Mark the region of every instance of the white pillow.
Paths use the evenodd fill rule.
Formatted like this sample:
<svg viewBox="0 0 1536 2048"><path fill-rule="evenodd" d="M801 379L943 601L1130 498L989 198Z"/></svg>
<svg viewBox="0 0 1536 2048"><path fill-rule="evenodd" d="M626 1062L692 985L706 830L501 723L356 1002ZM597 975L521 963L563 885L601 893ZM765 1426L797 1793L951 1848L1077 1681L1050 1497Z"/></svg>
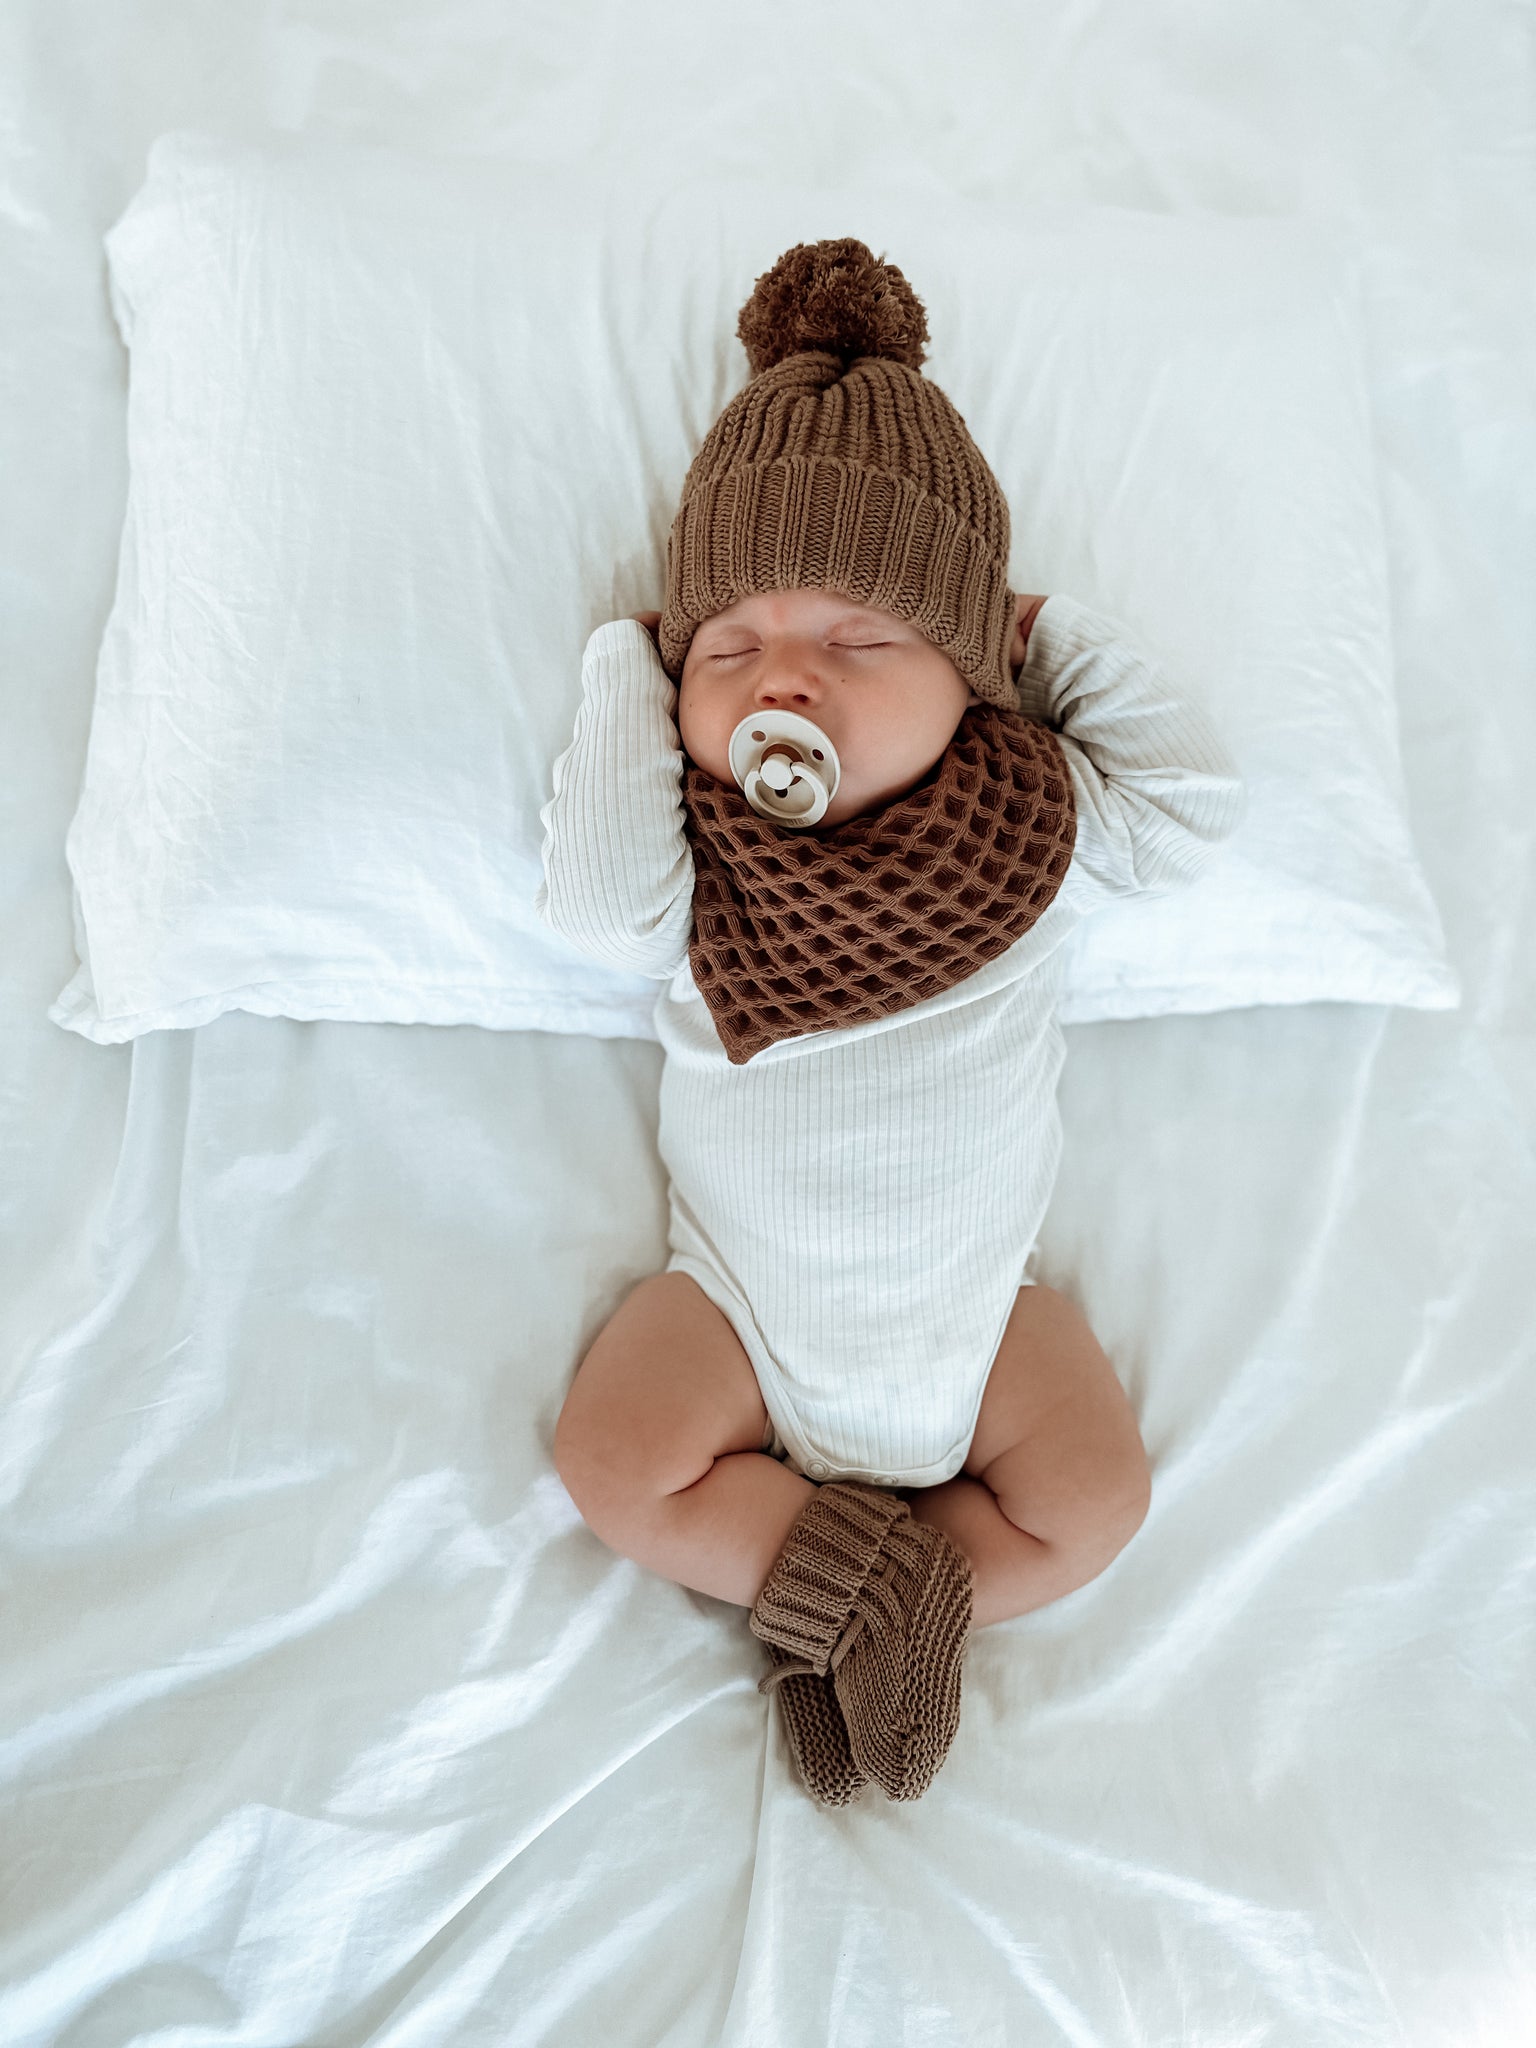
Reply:
<svg viewBox="0 0 1536 2048"><path fill-rule="evenodd" d="M1213 714L1249 785L1246 821L1188 890L1103 909L1076 929L1065 964L1065 1021L1328 999L1449 1008L1459 993L1404 820L1383 547L1351 263L1301 224L1054 204L1016 217L873 189L826 193L738 183L616 189L498 160L437 159L304 138L253 146L179 132L154 143L146 183L106 238L112 306L130 351L128 506L78 809L67 837L80 968L48 1014L99 1043L202 1023L234 1007L267 1015L650 1035L656 984L591 962L537 920L542 804L575 719L585 638L603 620L661 604L666 535L693 450L746 373L734 319L755 278L792 242L853 233L902 267L929 311L931 374L957 404L998 475L1013 512L1012 587L1072 593L1132 625Z"/></svg>

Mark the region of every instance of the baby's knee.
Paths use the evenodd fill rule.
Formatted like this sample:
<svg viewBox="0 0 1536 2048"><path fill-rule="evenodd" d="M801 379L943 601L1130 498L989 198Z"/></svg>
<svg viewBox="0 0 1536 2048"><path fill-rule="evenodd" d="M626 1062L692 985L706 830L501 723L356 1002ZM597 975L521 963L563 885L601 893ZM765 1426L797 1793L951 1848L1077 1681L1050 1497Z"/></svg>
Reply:
<svg viewBox="0 0 1536 2048"><path fill-rule="evenodd" d="M1139 1433L1133 1425L1102 1432L1070 1459L1060 1453L1043 1459L1041 1443L1032 1440L995 1461L985 1476L1004 1514L1042 1542L1079 1562L1085 1579L1103 1570L1129 1543L1145 1521L1151 1500L1151 1472Z"/></svg>
<svg viewBox="0 0 1536 2048"><path fill-rule="evenodd" d="M1114 1560L1140 1530L1149 1511L1151 1496L1151 1472L1145 1450L1138 1435L1113 1463L1104 1469L1092 1499L1086 1503L1070 1535L1073 1543L1096 1574Z"/></svg>
<svg viewBox="0 0 1536 2048"><path fill-rule="evenodd" d="M1151 1471L1145 1450L1138 1438L1134 1452L1131 1456L1122 1486L1109 1503L1108 1526L1111 1533L1117 1536L1117 1550L1130 1541L1145 1522L1151 1503Z"/></svg>
<svg viewBox="0 0 1536 2048"><path fill-rule="evenodd" d="M612 1548L626 1554L656 1525L670 1495L707 1471L712 1461L706 1456L701 1467L689 1448L668 1435L660 1418L653 1414L637 1415L631 1405L609 1399L600 1384L584 1384L579 1373L555 1424L552 1461L565 1489L590 1529Z"/></svg>
<svg viewBox="0 0 1536 2048"><path fill-rule="evenodd" d="M622 1548L624 1534L631 1524L644 1483L632 1460L626 1460L611 1428L589 1402L568 1396L556 1423L552 1458L559 1478L586 1525L612 1548Z"/></svg>

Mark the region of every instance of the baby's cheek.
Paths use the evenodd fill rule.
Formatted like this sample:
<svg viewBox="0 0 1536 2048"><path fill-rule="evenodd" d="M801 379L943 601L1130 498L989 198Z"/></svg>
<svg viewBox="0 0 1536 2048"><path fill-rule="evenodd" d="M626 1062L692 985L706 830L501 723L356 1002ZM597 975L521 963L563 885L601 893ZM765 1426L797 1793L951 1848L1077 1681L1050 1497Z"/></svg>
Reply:
<svg viewBox="0 0 1536 2048"><path fill-rule="evenodd" d="M732 781L729 763L729 732L722 736L717 729L719 720L700 715L691 704L680 701L678 716L679 735L685 754L692 763L718 780Z"/></svg>

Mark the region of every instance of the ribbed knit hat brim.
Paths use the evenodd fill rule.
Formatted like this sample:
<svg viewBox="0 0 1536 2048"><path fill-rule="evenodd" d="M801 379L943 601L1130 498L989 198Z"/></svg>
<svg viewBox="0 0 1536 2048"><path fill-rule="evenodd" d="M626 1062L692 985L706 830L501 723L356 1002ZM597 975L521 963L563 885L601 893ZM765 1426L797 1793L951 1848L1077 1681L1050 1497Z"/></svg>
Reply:
<svg viewBox="0 0 1536 2048"><path fill-rule="evenodd" d="M1018 702L1007 655L1016 622L1006 563L975 528L905 475L836 457L788 455L722 469L701 482L681 506L669 540L668 603L657 634L663 663L676 681L697 624L754 592L803 587L838 589L857 602L888 611L914 625L943 650L982 700L1012 709Z"/></svg>

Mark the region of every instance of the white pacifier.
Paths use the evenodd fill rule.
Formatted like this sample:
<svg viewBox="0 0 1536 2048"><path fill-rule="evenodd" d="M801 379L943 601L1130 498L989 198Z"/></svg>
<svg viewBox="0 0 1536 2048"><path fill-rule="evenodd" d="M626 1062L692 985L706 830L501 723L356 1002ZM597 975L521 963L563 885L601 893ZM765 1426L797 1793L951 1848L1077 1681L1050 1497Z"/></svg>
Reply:
<svg viewBox="0 0 1536 2048"><path fill-rule="evenodd" d="M741 720L729 740L729 763L733 775L751 807L759 814L795 830L815 825L828 809L840 783L840 764L831 740L812 720L791 712L766 709Z"/></svg>

